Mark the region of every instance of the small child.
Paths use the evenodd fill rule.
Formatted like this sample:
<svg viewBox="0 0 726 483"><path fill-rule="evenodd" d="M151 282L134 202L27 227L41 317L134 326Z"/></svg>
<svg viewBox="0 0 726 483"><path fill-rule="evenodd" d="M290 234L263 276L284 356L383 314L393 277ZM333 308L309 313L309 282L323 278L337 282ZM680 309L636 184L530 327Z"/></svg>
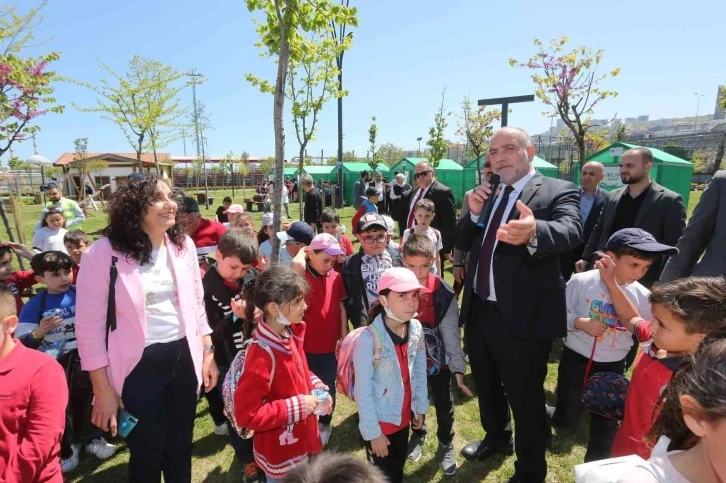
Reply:
<svg viewBox="0 0 726 483"><path fill-rule="evenodd" d="M654 421L654 410L664 388L670 380L674 370L688 355L693 354L702 340L713 332L726 330L724 315L726 311L726 278L691 277L656 286L650 294L653 322L646 321L639 316L637 311L615 280L614 264L606 254L594 265L599 269L622 324L634 332L643 346L643 350L636 362L627 395L624 417L613 443L612 457L635 454L646 460L650 455L650 449L646 443L645 438Z"/></svg>
<svg viewBox="0 0 726 483"><path fill-rule="evenodd" d="M383 215L386 224L388 241L386 246L388 251L393 254L396 254L400 259L401 255L401 248L398 244L393 241L393 237L395 229L395 224L394 219L387 215Z"/></svg>
<svg viewBox="0 0 726 483"><path fill-rule="evenodd" d="M285 231L278 232L276 235L281 244L280 251L280 264L289 267L293 259L303 247L308 246L312 241L315 235L312 227L306 223L299 221L291 224L289 228ZM269 257L271 253L271 246L270 248L270 254L264 255Z"/></svg>
<svg viewBox="0 0 726 483"><path fill-rule="evenodd" d="M261 224L261 229L257 233L257 241L261 251L262 250L262 246L265 242L269 242L270 236L274 236L273 227L273 213L266 213L262 215ZM269 243L266 246L266 251L269 255L271 252L271 244Z"/></svg>
<svg viewBox="0 0 726 483"><path fill-rule="evenodd" d="M248 313L252 305L265 313L252 334L254 342L247 350L243 372L240 377L234 399L236 420L240 426L255 431L253 441L255 460L266 475L268 483L277 483L296 465L307 460L308 456L321 453L322 447L316 414L330 413L330 398L324 403L311 393L315 389L330 390L309 370L303 349L303 343L306 326L302 319L307 307L305 301L309 288L305 279L288 267L278 265L269 268L260 274L246 300Z"/></svg>
<svg viewBox="0 0 726 483"><path fill-rule="evenodd" d="M315 374L330 388L329 393L335 406L335 389L337 365L336 349L348 332L347 316L344 303L347 295L341 275L332 268L343 251L334 236L327 233L323 233L315 236L309 246L304 250L299 251L293 262L292 268L305 277L310 289L306 302L307 308L304 317L307 327L307 336L304 341L304 349L309 369ZM332 429L331 425L332 415L320 416L319 427L323 446L327 445Z"/></svg>
<svg viewBox="0 0 726 483"><path fill-rule="evenodd" d="M335 272L341 273L343 264L348 256L353 255L355 251L352 242L349 237L340 231L341 228L339 215L333 208L327 208L322 212L321 219L324 232L334 236L338 241L344 253L340 255L334 267Z"/></svg>
<svg viewBox="0 0 726 483"><path fill-rule="evenodd" d="M92 388L88 374L81 370L75 334L76 290L71 284L73 260L65 252L51 251L38 254L33 257L31 264L38 283L47 285L47 289L39 293L24 306L20 316L16 337L26 346L44 352L57 360L66 371L70 397L67 412L67 423L63 438L61 467L64 474L76 468L79 462L81 443L85 444L86 451L104 461L115 453L116 448L104 440L100 429L90 425L91 406L93 398Z"/></svg>
<svg viewBox="0 0 726 483"><path fill-rule="evenodd" d="M60 460L60 442L64 431L65 411L68 401L68 390L63 369L55 360L20 344L13 338L18 322L14 295L7 286L0 285L0 386L3 394L0 401L0 478L4 482L29 482L62 483Z"/></svg>
<svg viewBox="0 0 726 483"><path fill-rule="evenodd" d="M247 214L247 218L251 224L248 226L241 226L236 223L236 220L245 213L244 209L242 205L236 204L232 204L224 211L224 215L228 217L229 222L223 224L228 228L233 227L242 228L246 228L253 229L251 217Z"/></svg>
<svg viewBox="0 0 726 483"><path fill-rule="evenodd" d="M373 187L367 187L365 194L367 199L363 201L352 220L353 235L357 235L358 233L357 229L361 218L368 213L378 213L377 205L379 198L379 192Z"/></svg>
<svg viewBox="0 0 726 483"><path fill-rule="evenodd" d="M268 193L264 195L263 206L263 213L267 213L271 212L272 206L272 200L269 193Z"/></svg>
<svg viewBox="0 0 726 483"><path fill-rule="evenodd" d="M557 395L556 408L548 408L554 427L570 431L578 429L582 410L582 397L583 381L591 355L593 360L590 375L601 372L625 373L625 361L633 343L632 335L626 329L616 313L608 290L598 270L592 270L574 275L567 283L566 291L568 332L566 337L558 370ZM605 254L614 261L614 278L641 315L649 321L652 317L648 297L650 292L638 282L659 257L676 253L675 248L657 243L653 236L639 228L627 228L616 232L609 239L605 247ZM590 435L584 461L588 462L610 458L613 439L618 428L617 421L592 413L590 417Z"/></svg>
<svg viewBox="0 0 726 483"><path fill-rule="evenodd" d="M403 482L403 472L408 453L409 425L415 430L422 430L429 404L427 391L425 343L421 323L414 318L419 307L419 294L430 292L428 288L420 285L412 271L401 267L387 269L381 276L377 286L378 300L372 305L368 322L371 329L363 331L359 336L353 355L353 362L356 379L355 401L359 417L359 428L365 443L368 460L380 469L388 478L391 483ZM374 336L381 342L380 360L374 354Z"/></svg>
<svg viewBox="0 0 726 483"><path fill-rule="evenodd" d="M354 456L346 454L339 454L326 452L319 455L314 460L298 465L283 479L283 483L338 483L342 482L351 483L387 483L386 479L376 467Z"/></svg>
<svg viewBox="0 0 726 483"><path fill-rule="evenodd" d="M48 209L44 209L42 217L41 226L33 235L32 242L33 249L40 253L48 251L60 251L65 253L65 249L63 240L67 231L65 227L66 223L62 209L58 208L52 208Z"/></svg>
<svg viewBox="0 0 726 483"><path fill-rule="evenodd" d="M436 260L431 269L432 273L437 274L442 274L441 261L439 253L443 250L443 245L441 233L436 229L432 228L430 225L435 216L435 207L433 201L425 198L416 202L414 209L414 217L416 221L416 226L412 229L405 229L401 243L405 243L408 237L413 233L424 235L431 239L435 246L436 254Z"/></svg>
<svg viewBox="0 0 726 483"><path fill-rule="evenodd" d="M231 363L238 350L234 335L243 331L244 319L238 319L233 316L232 301L244 287L253 282L258 273L252 266L256 259L258 248L254 235L248 230L232 228L221 237L214 255L216 263L209 268L202 281L206 315L213 332L212 339L215 346L215 361L219 370L219 382L223 381ZM243 439L234 431L233 426L228 423L223 411L223 403L221 394L222 386L221 382L216 386L218 390L205 393L209 403L209 409L215 423L215 434L224 435L229 434L231 444L239 461L244 467L244 482L249 483L260 480L259 470L254 460L251 439Z"/></svg>
<svg viewBox="0 0 726 483"><path fill-rule="evenodd" d="M246 229L250 230L254 232L254 224L250 214L246 212L237 215L233 222L230 223L230 228L239 228Z"/></svg>
<svg viewBox="0 0 726 483"><path fill-rule="evenodd" d="M341 272L348 297L346 301L346 311L353 328L361 327L361 321L367 320L370 306L378 299L377 287L380 276L389 268L403 266L399 256L387 249L388 236L386 223L383 217L376 213L368 213L362 217L359 225L357 238L361 245L360 251L346 259Z"/></svg>
<svg viewBox="0 0 726 483"><path fill-rule="evenodd" d="M726 461L724 457L724 442L726 438L726 343L726 333L715 333L703 340L697 352L675 371L671 380L658 404L659 415L648 435L651 443L662 435L670 439L669 451L664 454L653 455L650 460L637 466L619 479L617 483L664 483L719 482L726 481Z"/></svg>
<svg viewBox="0 0 726 483"><path fill-rule="evenodd" d="M226 196L223 200L223 205L218 207L216 210L216 214L217 220L221 223L229 223L230 221L227 212L232 203L231 197Z"/></svg>
<svg viewBox="0 0 726 483"><path fill-rule="evenodd" d="M32 259L35 253L22 245L15 243L2 243L0 246L0 282L9 288L16 301L16 314L20 313L24 305L22 297L23 292L37 283L35 277L33 270L19 271L13 271L12 262L12 256L14 252L25 258Z"/></svg>
<svg viewBox="0 0 726 483"><path fill-rule="evenodd" d="M403 263L416 277L420 285L428 288L428 293L419 293L418 319L422 325L426 344L427 378L436 411L438 429L437 434L441 454L440 469L446 475L453 475L456 471L456 460L453 443L454 435L454 410L451 386L452 374L460 389L469 397L474 396L463 381L466 365L461 347L461 334L459 326L459 313L457 301L452 288L440 277L431 273L430 269L435 260L435 249L433 243L428 237L413 233L403 246ZM419 430L414 429L408 446L408 460L417 461L422 457L422 448L427 435L426 425Z"/></svg>
<svg viewBox="0 0 726 483"><path fill-rule="evenodd" d="M70 255L73 260L74 264L72 268L73 279L71 284L75 285L80 267L82 253L87 249L90 244L88 237L82 230L71 230L66 233L63 239L66 252Z"/></svg>

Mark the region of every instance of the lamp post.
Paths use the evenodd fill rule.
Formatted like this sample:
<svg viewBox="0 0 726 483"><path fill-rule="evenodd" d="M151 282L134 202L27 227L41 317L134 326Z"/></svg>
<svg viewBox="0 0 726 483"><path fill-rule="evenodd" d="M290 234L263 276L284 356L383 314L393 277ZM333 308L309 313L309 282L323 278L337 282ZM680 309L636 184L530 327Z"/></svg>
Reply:
<svg viewBox="0 0 726 483"><path fill-rule="evenodd" d="M697 93L696 93L694 94L697 98L697 103L696 114L694 122L694 133L696 133L698 128L698 119L700 103L700 99L705 95Z"/></svg>
<svg viewBox="0 0 726 483"><path fill-rule="evenodd" d="M27 159L24 163L31 165L40 166L41 172L41 185L44 187L45 185L44 170L45 166L49 166L52 165L52 162L43 156L36 154ZM44 188L40 191L42 192L43 201L44 205L46 201Z"/></svg>
<svg viewBox="0 0 726 483"><path fill-rule="evenodd" d="M423 137L419 137L417 138L418 144L417 157L420 157L420 145L422 138Z"/></svg>

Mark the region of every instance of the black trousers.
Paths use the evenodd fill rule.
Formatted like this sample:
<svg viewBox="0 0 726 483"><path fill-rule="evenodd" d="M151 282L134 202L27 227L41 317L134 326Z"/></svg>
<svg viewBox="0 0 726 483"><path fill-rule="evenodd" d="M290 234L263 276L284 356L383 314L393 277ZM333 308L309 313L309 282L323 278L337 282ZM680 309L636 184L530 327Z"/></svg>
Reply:
<svg viewBox="0 0 726 483"><path fill-rule="evenodd" d="M335 406L336 396L335 388L337 368L337 359L335 353L311 354L305 354L310 371L318 377L329 389L329 393L333 400L333 410ZM331 424L332 416L332 410L330 415L322 416L319 417L319 422L327 425Z"/></svg>
<svg viewBox="0 0 726 483"><path fill-rule="evenodd" d="M495 444L506 442L510 435L511 422L509 408L511 407L516 428L515 443L517 460L515 464L516 474L522 482L544 482L547 472L545 453L547 440L550 431L545 409L544 381L546 377L548 356L552 346L552 340L521 339L514 336L507 327L507 320L495 306L482 303L476 294L472 294L472 300L468 319L465 326L465 335L472 374L477 392L482 426L487 433L486 440Z"/></svg>
<svg viewBox="0 0 726 483"><path fill-rule="evenodd" d="M138 423L128 436L127 443L130 452L129 471L129 481L135 483L160 483L162 473L166 482L191 483L192 440L196 408L198 383L187 340L184 338L178 341L151 345L144 350L141 360L125 380L122 397L127 412L138 419Z"/></svg>
<svg viewBox="0 0 726 483"><path fill-rule="evenodd" d="M366 452L368 461L372 463L382 471L390 483L398 483L403 482L404 467L407 459L407 451L409 435L409 427L407 426L397 432L387 436L390 443L388 447L388 455L382 458L372 454L370 441L365 441Z"/></svg>
<svg viewBox="0 0 726 483"><path fill-rule="evenodd" d="M219 391L214 390L207 393L202 393L207 400L210 414L213 420L215 425L218 426L226 422L226 418L223 411L224 404Z"/></svg>
<svg viewBox="0 0 726 483"><path fill-rule="evenodd" d="M437 430L437 437L440 444L447 445L453 441L454 433L454 415L453 394L451 388L451 373L448 368L444 368L437 374L428 376L429 395L433 398L433 403L435 408L438 427ZM419 430L412 429L412 433L427 434L426 424Z"/></svg>
<svg viewBox="0 0 726 483"><path fill-rule="evenodd" d="M589 359L565 346L563 348L558 370L558 379L556 392L557 398L556 410L552 423L556 427L568 430L575 430L579 425L581 415L583 411L581 401L584 376ZM618 422L593 413L590 413L590 435L584 462L593 461L610 458L613 441L618 428ZM614 362L593 362L590 375L600 372L613 372L624 375L625 365L625 359Z"/></svg>
<svg viewBox="0 0 726 483"><path fill-rule="evenodd" d="M91 423L91 418L93 395L93 390L88 373L82 370L80 364L80 358L77 350L72 350L60 357L58 361L65 371L69 392L69 398L66 410L66 423L61 445L61 457L65 459L72 456L72 445L81 444L85 445L98 438L102 437L102 431Z"/></svg>

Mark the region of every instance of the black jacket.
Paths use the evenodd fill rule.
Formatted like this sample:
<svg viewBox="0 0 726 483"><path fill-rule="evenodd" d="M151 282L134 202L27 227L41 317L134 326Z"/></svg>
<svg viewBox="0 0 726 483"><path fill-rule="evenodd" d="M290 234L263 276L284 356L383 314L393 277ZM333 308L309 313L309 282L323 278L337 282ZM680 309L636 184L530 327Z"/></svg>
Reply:
<svg viewBox="0 0 726 483"><path fill-rule="evenodd" d="M323 200L321 192L315 187L306 194L307 195L304 206L303 218L305 222L309 224L316 223L317 228L321 230L321 217L323 209Z"/></svg>
<svg viewBox="0 0 726 483"><path fill-rule="evenodd" d="M226 285L224 281L213 265L206 273L202 281L204 292L205 309L209 325L213 329L212 338L215 349L215 361L219 367L229 367L238 350L235 346L233 335L243 330L244 321L240 319L234 322L230 304L232 298L241 293L242 288L254 279L259 272L253 268L249 269L241 282L239 289L233 289Z"/></svg>
<svg viewBox="0 0 726 483"><path fill-rule="evenodd" d="M566 317L565 283L560 270L560 255L579 246L582 233L582 224L579 208L579 192L573 183L546 177L537 172L525 186L519 199L532 210L536 221L537 248L532 255L526 245L516 246L501 242L497 244L493 254L493 271L495 291L499 308L508 328L515 337L522 339L551 339L565 337L567 332ZM457 223L457 248L471 253L467 271L460 320L465 323L468 317L477 318L482 314L470 313L471 297L478 297L472 290L485 229L479 229L467 213ZM508 220L519 218L519 212L515 206L510 213Z"/></svg>
<svg viewBox="0 0 726 483"><path fill-rule="evenodd" d="M454 247L454 240L457 217L457 210L453 193L451 189L438 181L434 180L423 198L433 201L436 211L434 219L431 223L431 227L439 230L442 236L443 252L446 254L451 253ZM406 225L409 215L409 210L412 200L418 196L418 190L421 189L417 187L404 193L398 206L398 222Z"/></svg>
<svg viewBox="0 0 726 483"><path fill-rule="evenodd" d="M586 245L598 221L602 208L607 197L608 193L602 189L598 187L592 207L584 224L582 240L578 247L574 250L562 255L561 260L562 272L566 282L570 278L575 268L575 263L581 259Z"/></svg>
<svg viewBox="0 0 726 483"><path fill-rule="evenodd" d="M348 257L343 265L341 274L348 296L344 301L348 317L354 328L360 327L366 321L361 321L362 315L361 307L365 301L367 307L367 298L364 294L364 290L361 270L363 253L362 247L359 252ZM391 256L393 266L398 267L402 266L401 258L387 247L386 249Z"/></svg>

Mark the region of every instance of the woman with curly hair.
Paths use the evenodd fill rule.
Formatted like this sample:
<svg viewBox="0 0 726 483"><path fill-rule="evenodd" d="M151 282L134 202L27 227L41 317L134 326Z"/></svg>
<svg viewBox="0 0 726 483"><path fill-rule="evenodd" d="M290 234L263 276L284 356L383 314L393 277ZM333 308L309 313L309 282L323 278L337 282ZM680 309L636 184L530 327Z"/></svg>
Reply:
<svg viewBox="0 0 726 483"><path fill-rule="evenodd" d="M108 203L108 225L103 231L104 236L83 253L77 284L76 336L83 369L89 372L95 397L92 420L95 425L115 436L120 425L117 416L120 408L139 421L126 438L130 450L129 481L159 481L163 472L165 482L191 482L192 439L196 404L200 385L207 393L217 385L218 371L214 361L214 349L204 308L202 283L194 244L186 234L183 218L168 186L156 176L134 175L113 194Z"/></svg>

